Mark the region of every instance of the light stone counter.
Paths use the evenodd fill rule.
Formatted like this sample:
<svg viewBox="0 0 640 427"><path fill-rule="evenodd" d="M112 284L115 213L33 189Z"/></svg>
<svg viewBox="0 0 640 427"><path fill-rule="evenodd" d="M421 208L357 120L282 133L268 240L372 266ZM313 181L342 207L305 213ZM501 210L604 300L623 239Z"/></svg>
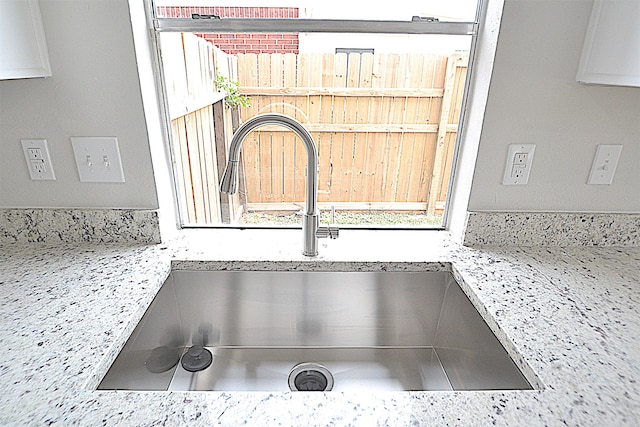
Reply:
<svg viewBox="0 0 640 427"><path fill-rule="evenodd" d="M204 232L165 244L135 247L96 245L47 246L37 243L0 245L0 344L3 350L0 356L0 425L168 425L227 425L288 426L325 425L388 426L419 425L514 425L637 426L640 420L640 248L496 248L474 249L461 247L436 232L378 233L344 232L338 241L322 242L321 256L311 262L300 255L300 231L254 232L233 230ZM509 351L522 354L518 362L537 383L537 391L474 392L299 393L214 392L118 392L94 390L171 269L172 262L178 267L245 269L405 269L451 267L463 278L465 290Z"/></svg>

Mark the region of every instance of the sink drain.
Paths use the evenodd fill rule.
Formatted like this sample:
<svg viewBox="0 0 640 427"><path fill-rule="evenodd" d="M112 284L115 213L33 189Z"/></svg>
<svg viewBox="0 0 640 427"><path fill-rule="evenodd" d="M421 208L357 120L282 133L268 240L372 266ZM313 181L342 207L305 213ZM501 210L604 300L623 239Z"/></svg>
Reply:
<svg viewBox="0 0 640 427"><path fill-rule="evenodd" d="M288 380L290 391L328 391L332 390L334 381L331 372L321 364L309 362L297 364L292 370L291 369Z"/></svg>

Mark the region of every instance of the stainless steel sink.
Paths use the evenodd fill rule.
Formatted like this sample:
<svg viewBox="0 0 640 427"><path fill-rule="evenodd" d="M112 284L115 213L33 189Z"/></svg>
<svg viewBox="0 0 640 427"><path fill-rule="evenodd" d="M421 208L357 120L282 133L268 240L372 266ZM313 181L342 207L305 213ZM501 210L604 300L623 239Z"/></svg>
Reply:
<svg viewBox="0 0 640 427"><path fill-rule="evenodd" d="M197 271L176 270L172 272L99 386L103 390L156 390L277 391L300 390L368 391L375 390L495 390L532 388L449 272L403 272ZM193 357L208 367L199 371L184 362Z"/></svg>

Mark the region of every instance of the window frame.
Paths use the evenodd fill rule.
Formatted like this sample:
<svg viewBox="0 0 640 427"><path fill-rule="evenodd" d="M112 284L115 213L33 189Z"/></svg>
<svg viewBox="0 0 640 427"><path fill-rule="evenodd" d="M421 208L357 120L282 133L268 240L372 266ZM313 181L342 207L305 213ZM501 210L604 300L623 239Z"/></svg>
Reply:
<svg viewBox="0 0 640 427"><path fill-rule="evenodd" d="M453 156L442 223L435 227L423 227L368 225L364 226L340 225L342 229L432 231L449 229L454 184L466 121L467 104L471 96L470 90L478 40L486 7L486 0L476 0L475 20L471 22L440 21L430 17L415 17L410 21L315 19L291 18L283 19L221 18L208 15L196 15L191 18L157 18L155 0L148 0L150 21L152 25L150 31L154 33L151 37L154 48L159 58L161 53L159 32L222 33L257 32L274 33L372 33L371 28L376 28L375 34L447 35L462 35L471 37L468 66ZM178 213L178 228L272 229L299 229L300 225L251 225L229 224L189 225L184 223L182 203L179 199L177 189L174 189L174 197ZM163 120L168 121L166 106L167 101L161 61L157 61L159 79L157 83L161 99ZM172 153L170 132L166 131L169 153ZM173 176L177 173L175 167L171 167ZM178 180L173 177L174 185L178 185Z"/></svg>

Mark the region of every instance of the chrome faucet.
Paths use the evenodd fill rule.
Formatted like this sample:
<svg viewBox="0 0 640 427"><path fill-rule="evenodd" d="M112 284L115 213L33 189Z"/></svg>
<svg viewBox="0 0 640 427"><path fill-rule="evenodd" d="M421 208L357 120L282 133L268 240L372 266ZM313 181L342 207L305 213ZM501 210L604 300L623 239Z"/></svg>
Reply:
<svg viewBox="0 0 640 427"><path fill-rule="evenodd" d="M239 127L232 138L229 149L229 159L220 186L220 191L229 194L236 193L238 184L238 170L239 154L242 143L248 134L258 127L269 125L280 125L296 133L301 139L306 149L307 155L307 167L305 211L303 215L303 255L312 257L318 255L318 238L324 237L337 238L339 234L338 228L333 224L328 227L319 227L319 214L317 206L318 168L318 155L315 143L311 135L303 125L293 118L281 114L269 113L256 116L248 120Z"/></svg>

